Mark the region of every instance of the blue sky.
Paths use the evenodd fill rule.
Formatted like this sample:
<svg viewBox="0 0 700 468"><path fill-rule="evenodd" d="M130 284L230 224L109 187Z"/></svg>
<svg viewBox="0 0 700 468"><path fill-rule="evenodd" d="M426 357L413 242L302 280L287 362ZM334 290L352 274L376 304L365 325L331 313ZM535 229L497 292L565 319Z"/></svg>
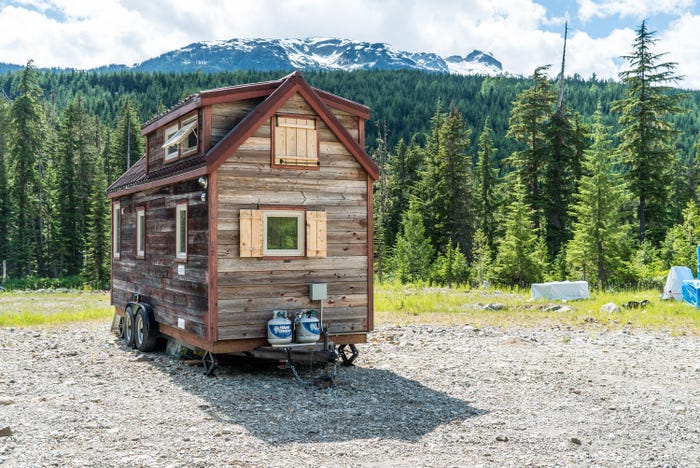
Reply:
<svg viewBox="0 0 700 468"><path fill-rule="evenodd" d="M645 18L651 30L657 31L657 52L668 52L667 59L678 62L678 72L686 77L683 86L700 90L700 0L340 0L0 0L0 61L21 64L32 58L38 66L87 68L113 63L132 64L197 41L258 37L273 38L328 36L387 43L401 50L432 52L445 56L469 54L474 48L490 52L503 63L504 69L514 74L528 76L538 65L553 64L552 73L556 73L560 61L564 21L569 20L569 42L567 48L567 73L589 77L594 73L601 78L615 78L625 64L619 57L630 52L635 29Z"/></svg>

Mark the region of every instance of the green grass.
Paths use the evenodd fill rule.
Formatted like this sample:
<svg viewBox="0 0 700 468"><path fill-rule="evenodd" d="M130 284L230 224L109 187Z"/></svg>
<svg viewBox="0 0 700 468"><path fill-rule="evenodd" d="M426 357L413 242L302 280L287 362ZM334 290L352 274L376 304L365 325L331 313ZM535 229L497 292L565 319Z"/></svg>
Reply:
<svg viewBox="0 0 700 468"><path fill-rule="evenodd" d="M664 330L677 334L689 333L700 334L700 310L682 302L662 301L658 291L627 291L607 293L592 292L590 299L564 303L560 301L530 300L530 290L515 290L448 288L409 286L391 283L376 283L375 288L375 323L404 325L414 323L455 324L470 324L475 326L524 327L562 325L577 327L603 327L609 329L620 329L624 327ZM620 305L629 301L640 301L644 299L651 301L645 308L621 308L620 313L601 312L600 308L604 303L613 302ZM566 311L546 310L554 305L567 306L573 309ZM483 307L488 304L503 306L501 310L488 310Z"/></svg>
<svg viewBox="0 0 700 468"><path fill-rule="evenodd" d="M114 311L113 307L109 304L109 294L105 292L33 292L0 292L0 326L5 327L13 326L20 327L52 325L56 325L68 322L76 322L92 320L100 320L112 318Z"/></svg>

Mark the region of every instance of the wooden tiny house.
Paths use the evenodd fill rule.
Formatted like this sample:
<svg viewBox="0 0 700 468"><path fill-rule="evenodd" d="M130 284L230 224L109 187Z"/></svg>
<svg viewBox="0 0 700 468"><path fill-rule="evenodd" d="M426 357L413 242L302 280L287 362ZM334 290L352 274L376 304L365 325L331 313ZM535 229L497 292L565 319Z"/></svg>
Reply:
<svg viewBox="0 0 700 468"><path fill-rule="evenodd" d="M320 309L320 304L309 297L310 284L327 284L327 298L323 303L323 321L328 327L328 335L335 344L363 343L373 326L372 253L372 186L380 171L364 150L364 123L369 117L369 108L311 87L297 71L279 80L198 92L144 124L141 131L147 142L146 154L107 189L112 203L112 302L120 316L135 311L134 304L144 304L146 333L160 333L214 354L247 351L267 344L267 323L274 310Z"/></svg>

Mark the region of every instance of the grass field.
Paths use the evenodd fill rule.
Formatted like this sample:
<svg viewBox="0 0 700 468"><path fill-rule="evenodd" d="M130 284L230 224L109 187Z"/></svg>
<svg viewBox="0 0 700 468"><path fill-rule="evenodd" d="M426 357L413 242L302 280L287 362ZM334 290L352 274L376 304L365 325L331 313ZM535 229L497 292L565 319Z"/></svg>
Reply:
<svg viewBox="0 0 700 468"><path fill-rule="evenodd" d="M432 323L437 325L468 324L475 326L526 327L562 325L577 327L587 326L619 329L628 326L639 328L663 329L675 334L700 334L700 310L684 303L661 300L658 291L634 291L610 293L592 293L590 299L565 303L529 300L529 290L510 290L420 287L377 283L375 287L375 323L401 325L420 323ZM39 326L91 320L110 320L113 316L113 307L109 305L109 294L105 292L0 292L0 326ZM608 302L619 304L644 299L651 301L646 307L633 309L622 308L620 313L600 312L601 305ZM555 305L571 307L567 310L553 310Z"/></svg>
<svg viewBox="0 0 700 468"><path fill-rule="evenodd" d="M0 326L24 326L55 325L68 322L112 319L115 310L109 303L109 292L46 292L0 292Z"/></svg>

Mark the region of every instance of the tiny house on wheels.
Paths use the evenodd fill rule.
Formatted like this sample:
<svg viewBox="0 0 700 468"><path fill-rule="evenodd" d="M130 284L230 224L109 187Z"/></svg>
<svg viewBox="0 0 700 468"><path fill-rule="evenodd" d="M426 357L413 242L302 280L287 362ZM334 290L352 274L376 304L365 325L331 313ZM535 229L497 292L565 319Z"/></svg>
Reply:
<svg viewBox="0 0 700 468"><path fill-rule="evenodd" d="M311 308L320 312L321 327L326 329L326 339L345 352L349 344L356 357L356 344L366 342L367 333L373 329L372 190L380 170L364 150L364 125L369 116L369 108L310 86L297 71L279 80L200 91L142 125L142 133L147 142L146 154L107 189L112 206L111 299L127 342L145 351L152 350L158 337L172 338L213 358L217 354L248 352L268 347L268 322L276 311L283 310L292 315Z"/></svg>

